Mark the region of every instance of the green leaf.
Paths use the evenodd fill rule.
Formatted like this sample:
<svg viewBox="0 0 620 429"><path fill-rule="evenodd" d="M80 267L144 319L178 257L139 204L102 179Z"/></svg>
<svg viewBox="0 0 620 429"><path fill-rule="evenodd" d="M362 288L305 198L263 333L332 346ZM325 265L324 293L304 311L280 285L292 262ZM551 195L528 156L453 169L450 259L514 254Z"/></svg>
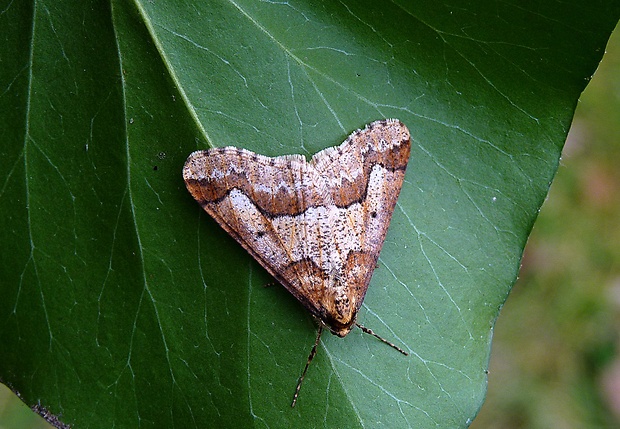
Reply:
<svg viewBox="0 0 620 429"><path fill-rule="evenodd" d="M620 10L613 0L582 6L580 2L508 4L482 1L467 5L426 2L162 2L90 2L65 0L47 3L10 2L0 9L1 49L0 243L0 379L19 392L28 405L38 404L74 427L210 427L466 427L483 402L493 323L516 277L524 244L553 177L578 96L595 69ZM313 342L316 328L306 311L282 287L262 287L272 279L200 209L185 190L180 172L189 152L210 146L236 145L271 156L293 153L308 155L341 142L350 132L373 120L397 117L410 127L413 148L405 183L359 321L411 353L407 358L357 329L344 339L324 335L294 410L289 403Z"/></svg>

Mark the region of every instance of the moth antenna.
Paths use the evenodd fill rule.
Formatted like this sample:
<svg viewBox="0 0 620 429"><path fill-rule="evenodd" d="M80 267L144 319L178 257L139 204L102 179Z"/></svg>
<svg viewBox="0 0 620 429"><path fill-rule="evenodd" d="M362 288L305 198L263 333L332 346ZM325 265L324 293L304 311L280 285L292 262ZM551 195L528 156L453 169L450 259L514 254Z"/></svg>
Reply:
<svg viewBox="0 0 620 429"><path fill-rule="evenodd" d="M323 328L322 326L319 326L318 333L314 344L310 353L306 364L297 384L291 407L295 407L299 395L300 389L302 384L309 366L311 362L315 356L317 352L317 348L319 343Z"/></svg>
<svg viewBox="0 0 620 429"><path fill-rule="evenodd" d="M376 338L395 349L407 357L409 354L399 347L383 338L370 329L363 326L358 323L354 324L364 332L375 337Z"/></svg>

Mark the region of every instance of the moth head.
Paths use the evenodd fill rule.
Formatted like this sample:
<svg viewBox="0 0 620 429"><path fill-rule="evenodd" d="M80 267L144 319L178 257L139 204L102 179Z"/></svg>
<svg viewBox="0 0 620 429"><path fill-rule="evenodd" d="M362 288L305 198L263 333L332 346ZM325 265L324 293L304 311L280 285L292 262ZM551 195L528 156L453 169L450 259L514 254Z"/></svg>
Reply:
<svg viewBox="0 0 620 429"><path fill-rule="evenodd" d="M357 308L354 295L350 294L348 290L343 287L338 287L337 280L334 285L326 290L328 291L325 297L325 314L322 318L323 322L332 333L340 337L346 336L354 326L356 319Z"/></svg>

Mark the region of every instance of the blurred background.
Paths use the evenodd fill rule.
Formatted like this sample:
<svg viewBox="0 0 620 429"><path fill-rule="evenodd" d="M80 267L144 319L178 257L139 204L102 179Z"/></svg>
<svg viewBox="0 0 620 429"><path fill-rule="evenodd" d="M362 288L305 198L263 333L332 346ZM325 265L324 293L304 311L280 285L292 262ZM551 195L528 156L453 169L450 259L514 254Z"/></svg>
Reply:
<svg viewBox="0 0 620 429"><path fill-rule="evenodd" d="M533 429L620 428L620 270L620 28L615 28L602 63L581 98L564 151L560 168L528 242L519 279L502 310L495 329L489 375L489 387L487 399L471 428ZM48 424L26 406L4 386L0 384L0 429L51 428Z"/></svg>

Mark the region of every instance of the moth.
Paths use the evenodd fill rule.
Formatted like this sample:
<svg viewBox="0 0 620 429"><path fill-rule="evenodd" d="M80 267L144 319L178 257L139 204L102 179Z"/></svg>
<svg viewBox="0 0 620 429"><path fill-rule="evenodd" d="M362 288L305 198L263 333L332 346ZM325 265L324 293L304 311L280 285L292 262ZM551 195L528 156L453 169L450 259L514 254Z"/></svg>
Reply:
<svg viewBox="0 0 620 429"><path fill-rule="evenodd" d="M308 161L301 155L287 155L276 157L266 157L241 148L225 147L193 152L188 158L183 169L184 181L189 192L208 214L241 245L319 321L319 327L316 340L298 382L292 402L295 406L304 377L316 353L322 331L326 328L338 337L344 337L356 326L406 355L405 351L356 322L356 316L362 304L379 256L403 181L410 154L410 134L406 126L397 119L387 119L374 122L352 133L341 145L321 150Z"/></svg>

